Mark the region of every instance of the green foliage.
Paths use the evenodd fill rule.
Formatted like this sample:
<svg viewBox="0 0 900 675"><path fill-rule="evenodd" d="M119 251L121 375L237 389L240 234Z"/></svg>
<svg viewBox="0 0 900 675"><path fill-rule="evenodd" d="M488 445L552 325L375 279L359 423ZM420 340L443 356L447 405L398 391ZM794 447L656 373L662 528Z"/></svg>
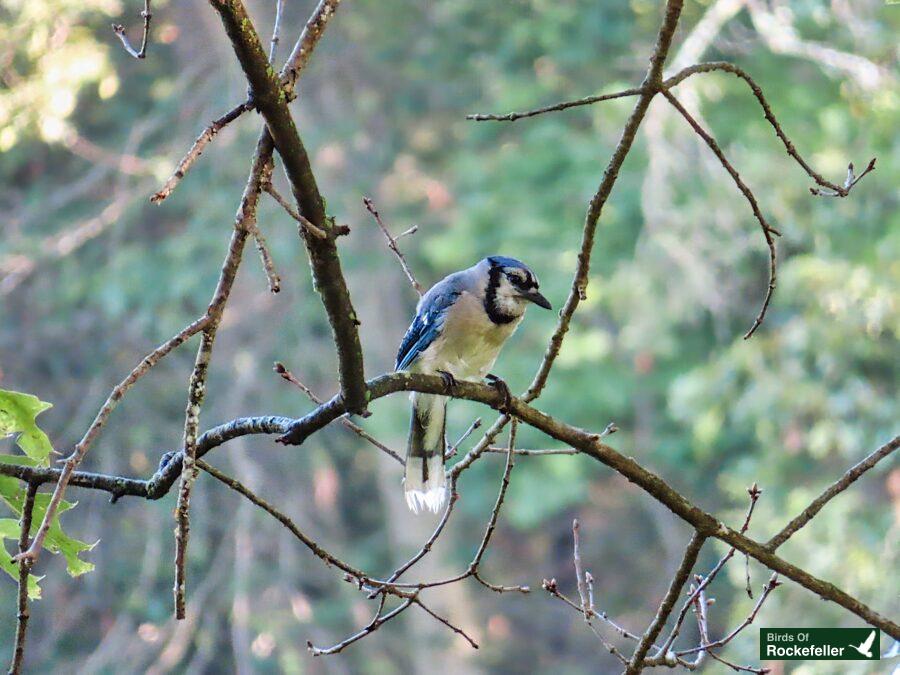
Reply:
<svg viewBox="0 0 900 675"><path fill-rule="evenodd" d="M7 436L17 434L17 443L27 455L0 455L0 463L34 466L48 466L52 446L45 432L38 427L35 417L53 405L42 401L32 395L0 389L0 434ZM44 544L45 549L53 553L61 553L66 560L68 574L79 576L94 569L94 565L79 558L80 553L91 550L94 546L73 538L63 532L59 522L61 514L73 508L75 504L63 500L52 523ZM26 488L14 477L0 476L0 498L18 518L0 518L0 540L10 539L17 544L20 534L19 520L23 512ZM39 529L51 497L50 493L37 493L35 499L32 514L31 536ZM18 579L18 566L10 561L11 555L0 554L0 567L15 579ZM29 597L40 598L39 578L29 574Z"/></svg>
<svg viewBox="0 0 900 675"><path fill-rule="evenodd" d="M36 461L38 465L48 465L52 446L46 434L37 426L36 417L42 412L50 408L52 404L41 401L33 395L0 389L0 435L5 436L17 434L17 443L27 456Z"/></svg>

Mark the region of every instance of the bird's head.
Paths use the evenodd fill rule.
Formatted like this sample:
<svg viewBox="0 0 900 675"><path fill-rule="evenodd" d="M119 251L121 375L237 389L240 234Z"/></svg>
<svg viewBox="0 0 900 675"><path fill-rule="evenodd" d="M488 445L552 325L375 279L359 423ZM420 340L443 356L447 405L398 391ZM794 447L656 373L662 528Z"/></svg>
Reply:
<svg viewBox="0 0 900 675"><path fill-rule="evenodd" d="M519 317L523 314L528 303L533 303L545 309L551 309L551 304L539 291L539 280L529 267L517 259L501 256L490 256L481 261L478 266L487 276L484 301L486 310L494 323L506 323Z"/></svg>

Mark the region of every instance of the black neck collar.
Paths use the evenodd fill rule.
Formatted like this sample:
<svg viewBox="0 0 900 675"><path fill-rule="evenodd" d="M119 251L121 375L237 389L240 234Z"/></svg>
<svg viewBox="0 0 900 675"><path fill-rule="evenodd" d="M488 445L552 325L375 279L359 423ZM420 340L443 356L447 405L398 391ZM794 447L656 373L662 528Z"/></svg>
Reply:
<svg viewBox="0 0 900 675"><path fill-rule="evenodd" d="M492 267L489 272L489 280L485 292L483 304L486 312L489 318L494 324L503 325L510 323L518 318L516 315L509 314L498 308L496 301L502 273L501 267Z"/></svg>

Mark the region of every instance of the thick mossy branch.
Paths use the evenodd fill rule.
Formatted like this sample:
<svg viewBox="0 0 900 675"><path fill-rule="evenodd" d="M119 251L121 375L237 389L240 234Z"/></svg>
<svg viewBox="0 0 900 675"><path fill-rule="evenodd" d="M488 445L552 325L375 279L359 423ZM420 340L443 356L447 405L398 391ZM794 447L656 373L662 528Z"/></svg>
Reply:
<svg viewBox="0 0 900 675"><path fill-rule="evenodd" d="M281 85L281 81L270 65L259 37L242 3L238 0L212 0L211 4L218 13L250 86L252 102L265 119L272 142L280 156L301 215L316 227L331 235L325 238L305 236L304 240L310 259L315 286L322 298L332 329L338 355L341 390L351 412L361 414L366 412L365 383L362 351L358 333L358 321L341 267L335 240L336 232L326 213L323 199L319 191L309 158L288 107L288 97Z"/></svg>

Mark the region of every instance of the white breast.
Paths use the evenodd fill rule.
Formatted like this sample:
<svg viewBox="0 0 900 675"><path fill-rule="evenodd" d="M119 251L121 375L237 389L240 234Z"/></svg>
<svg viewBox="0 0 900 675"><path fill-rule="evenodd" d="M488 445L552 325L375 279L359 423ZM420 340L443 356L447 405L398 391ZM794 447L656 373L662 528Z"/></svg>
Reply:
<svg viewBox="0 0 900 675"><path fill-rule="evenodd" d="M503 345L516 329L522 317L507 324L495 324L488 318L480 299L465 291L448 312L441 334L418 358L413 369L419 372L433 373L439 370L447 371L459 379L481 379L490 371Z"/></svg>

